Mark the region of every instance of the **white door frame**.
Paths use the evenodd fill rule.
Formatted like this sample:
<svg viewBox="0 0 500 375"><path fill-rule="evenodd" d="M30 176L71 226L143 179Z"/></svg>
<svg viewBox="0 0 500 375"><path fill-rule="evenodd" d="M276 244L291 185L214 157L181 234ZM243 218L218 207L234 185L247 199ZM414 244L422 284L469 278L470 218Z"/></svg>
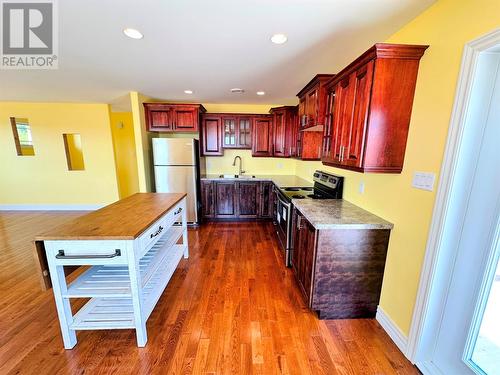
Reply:
<svg viewBox="0 0 500 375"><path fill-rule="evenodd" d="M458 172L457 168L459 156L464 148L463 136L468 113L473 82L480 53L500 44L500 27L487 34L466 44L464 48L461 70L459 75L448 135L432 219L426 249L412 321L405 355L411 362L423 367L433 373L429 359L434 347L433 334L425 331L430 327L441 320L449 284L451 272L446 272L451 269L455 258L444 259L443 255L446 244L446 226L450 220L460 221L464 218L450 217L452 198L452 193L455 187L454 182ZM459 229L454 234L458 237Z"/></svg>

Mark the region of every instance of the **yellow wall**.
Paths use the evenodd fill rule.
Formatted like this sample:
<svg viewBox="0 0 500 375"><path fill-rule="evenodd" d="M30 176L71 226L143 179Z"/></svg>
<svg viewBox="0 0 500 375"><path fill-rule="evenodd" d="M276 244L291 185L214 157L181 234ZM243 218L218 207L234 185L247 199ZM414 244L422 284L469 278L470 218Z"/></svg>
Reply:
<svg viewBox="0 0 500 375"><path fill-rule="evenodd" d="M108 204L118 199L118 193L109 120L108 106L104 104L36 103L0 102L0 204L12 205L31 204ZM27 157L17 155L10 123L9 117L21 117L29 120L36 155ZM85 171L68 171L62 133L79 133L81 136L85 162Z"/></svg>
<svg viewBox="0 0 500 375"><path fill-rule="evenodd" d="M130 98L134 131L135 148L136 152L138 176L139 190L141 192L151 192L154 185L154 174L152 164L152 158L151 139L154 134L146 131L144 108L143 103L146 102L155 101L154 100L137 92L130 92Z"/></svg>
<svg viewBox="0 0 500 375"><path fill-rule="evenodd" d="M66 133L65 138L67 149L68 169L73 170L84 170L85 168L83 151L81 139L80 135L76 133Z"/></svg>
<svg viewBox="0 0 500 375"><path fill-rule="evenodd" d="M110 108L110 123L113 140L113 145L120 198L126 197L139 191L139 183L136 152L134 134L134 128L132 112L112 112Z"/></svg>
<svg viewBox="0 0 500 375"><path fill-rule="evenodd" d="M294 175L296 162L294 159L289 159L256 157L252 157L251 150L232 150L226 149L223 157L206 157L207 167L207 173L212 174L237 174L239 162L236 163L236 166L232 166L233 161L235 156L238 155L242 158L242 168L246 174L279 174Z"/></svg>
<svg viewBox="0 0 500 375"><path fill-rule="evenodd" d="M35 155L34 147L32 146L28 146L22 145L21 148L21 152L22 156L31 156Z"/></svg>
<svg viewBox="0 0 500 375"><path fill-rule="evenodd" d="M340 173L346 177L345 198L395 223L391 238L380 305L404 333L408 334L409 330L435 197L435 193L415 189L411 187L412 172L417 171L427 171L439 173L442 160L464 44L500 26L500 0L440 0L392 36L387 42L412 44L430 44L429 48L421 60L403 173L399 175L362 174L322 167L321 163L298 162L297 173L305 178L310 177L312 169L319 168ZM358 194L358 185L362 180L365 184L365 194Z"/></svg>

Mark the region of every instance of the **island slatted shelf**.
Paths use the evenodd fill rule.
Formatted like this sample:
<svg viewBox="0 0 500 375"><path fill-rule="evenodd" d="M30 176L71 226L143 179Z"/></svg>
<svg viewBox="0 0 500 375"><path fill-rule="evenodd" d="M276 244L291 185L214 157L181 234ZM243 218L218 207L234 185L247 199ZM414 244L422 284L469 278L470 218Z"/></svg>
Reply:
<svg viewBox="0 0 500 375"><path fill-rule="evenodd" d="M75 330L116 329L136 329L137 346L144 347L147 341L146 322L168 283L182 257L188 258L186 207L186 194L169 194L139 193L57 227L37 237L35 243L46 286L52 285L65 348L70 349L77 345ZM86 270L68 285L63 267L88 266ZM74 316L70 304L70 298L91 298Z"/></svg>

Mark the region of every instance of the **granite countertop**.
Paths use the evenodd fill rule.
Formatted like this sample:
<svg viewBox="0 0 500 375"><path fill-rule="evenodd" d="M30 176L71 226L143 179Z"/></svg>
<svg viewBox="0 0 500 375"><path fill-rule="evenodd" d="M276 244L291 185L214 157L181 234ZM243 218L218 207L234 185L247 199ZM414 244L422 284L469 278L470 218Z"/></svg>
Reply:
<svg viewBox="0 0 500 375"><path fill-rule="evenodd" d="M253 174L247 173L246 176L255 176L255 178L223 178L218 174L207 174L201 176L201 180L233 181L271 181L280 188L291 187L312 187L313 183L301 178L294 175L267 175Z"/></svg>
<svg viewBox="0 0 500 375"><path fill-rule="evenodd" d="M307 199L299 200L293 199L292 203L316 229L393 229L393 224L343 199L329 199L323 200Z"/></svg>

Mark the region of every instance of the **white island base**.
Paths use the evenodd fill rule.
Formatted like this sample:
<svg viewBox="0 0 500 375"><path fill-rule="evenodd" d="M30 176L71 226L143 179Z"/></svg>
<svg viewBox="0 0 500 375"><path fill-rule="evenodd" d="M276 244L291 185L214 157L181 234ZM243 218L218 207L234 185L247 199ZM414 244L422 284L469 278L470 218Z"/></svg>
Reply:
<svg viewBox="0 0 500 375"><path fill-rule="evenodd" d="M65 348L70 349L77 345L75 330L119 329L136 329L137 346L144 347L147 341L146 322L169 281L182 257L188 258L188 246L186 216L186 198L184 197L133 239L87 239L84 235L81 239L43 240ZM66 280L63 266L91 266L68 286ZM70 298L91 298L74 316L71 310Z"/></svg>

